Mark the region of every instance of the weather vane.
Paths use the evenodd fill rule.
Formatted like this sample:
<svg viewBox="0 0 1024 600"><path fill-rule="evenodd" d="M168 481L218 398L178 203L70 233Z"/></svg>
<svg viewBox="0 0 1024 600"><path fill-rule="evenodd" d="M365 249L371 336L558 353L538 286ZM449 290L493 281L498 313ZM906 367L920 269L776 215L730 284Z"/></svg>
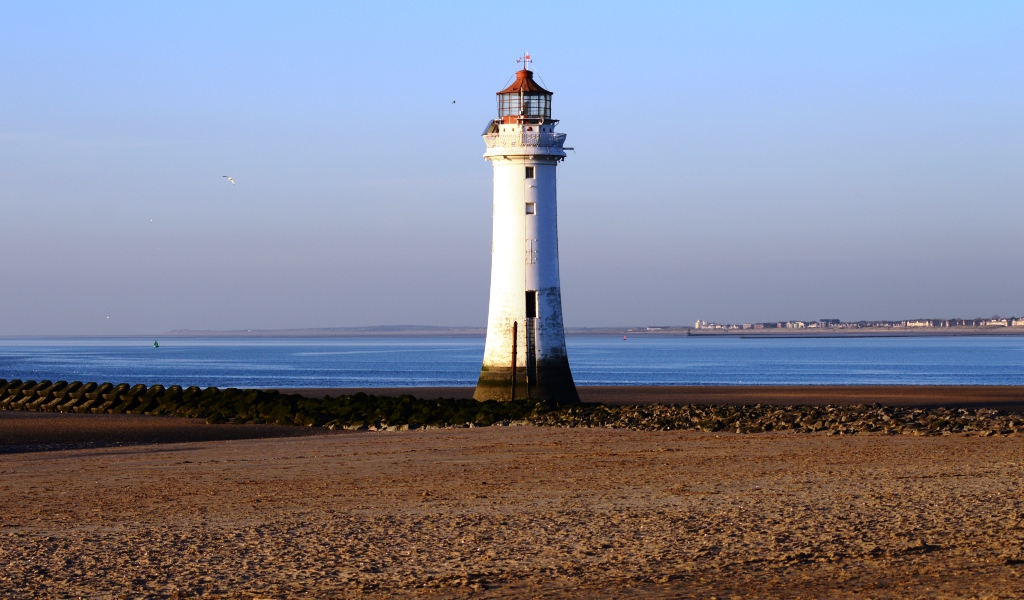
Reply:
<svg viewBox="0 0 1024 600"><path fill-rule="evenodd" d="M517 63L523 64L523 69L529 70L530 63L533 62L528 52L526 52L523 57L517 59Z"/></svg>

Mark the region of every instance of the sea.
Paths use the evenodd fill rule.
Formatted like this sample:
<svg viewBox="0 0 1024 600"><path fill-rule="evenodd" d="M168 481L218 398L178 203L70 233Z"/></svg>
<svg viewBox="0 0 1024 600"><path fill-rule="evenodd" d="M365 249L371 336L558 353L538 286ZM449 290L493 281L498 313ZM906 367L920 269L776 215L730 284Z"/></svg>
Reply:
<svg viewBox="0 0 1024 600"><path fill-rule="evenodd" d="M0 338L0 379L120 382L225 388L459 386L475 385L483 355L483 337L197 338L110 338ZM759 337L611 336L579 335L566 338L571 367L577 385L645 386L654 385L1024 385L1024 336L975 336L784 338Z"/></svg>

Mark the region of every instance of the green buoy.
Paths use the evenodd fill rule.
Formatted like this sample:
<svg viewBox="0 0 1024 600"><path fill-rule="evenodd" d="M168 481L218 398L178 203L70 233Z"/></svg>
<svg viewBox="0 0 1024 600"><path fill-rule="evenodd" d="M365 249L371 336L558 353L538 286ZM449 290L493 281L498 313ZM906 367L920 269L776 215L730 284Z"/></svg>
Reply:
<svg viewBox="0 0 1024 600"><path fill-rule="evenodd" d="M153 347L155 348L159 348L159 345L158 341L154 341Z"/></svg>

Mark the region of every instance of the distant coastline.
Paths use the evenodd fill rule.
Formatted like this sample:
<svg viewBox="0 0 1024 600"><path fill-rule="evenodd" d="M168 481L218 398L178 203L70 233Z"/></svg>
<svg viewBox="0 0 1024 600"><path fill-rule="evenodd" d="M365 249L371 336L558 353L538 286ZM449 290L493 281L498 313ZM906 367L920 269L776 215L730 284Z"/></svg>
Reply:
<svg viewBox="0 0 1024 600"><path fill-rule="evenodd" d="M341 327L321 328L261 329L227 330L201 330L185 329L173 330L159 335L170 338L179 337L195 338L199 337L280 338L353 337L483 337L486 333L486 327L457 327L402 325L388 326Z"/></svg>
<svg viewBox="0 0 1024 600"><path fill-rule="evenodd" d="M972 326L959 326L928 328L884 328L826 329L698 329L687 326L664 326L660 327L613 327L565 328L568 336L665 336L771 338L813 337L820 338L876 337L990 336L1024 335L1024 327ZM183 329L162 333L161 337L216 338L319 338L342 337L484 337L487 330L483 327L456 327L397 325L392 326L339 327L325 328L226 330L199 330Z"/></svg>
<svg viewBox="0 0 1024 600"><path fill-rule="evenodd" d="M965 319L961 318L931 319L917 319L893 321L886 320L845 322L838 319L822 319L815 321L786 321L734 324L720 323L698 320L688 335L734 335L758 337L788 337L795 336L832 337L898 337L921 336L1024 335L1024 318L1013 317L1005 318L995 316L990 318Z"/></svg>
<svg viewBox="0 0 1024 600"><path fill-rule="evenodd" d="M1024 335L1024 327L963 327L915 328L806 329L698 329L687 326L661 326L657 327L566 327L566 336L588 336L665 337L796 338L921 337L990 336L1013 336ZM486 334L486 327L403 326L391 326L273 329L219 330L180 329L158 333L128 334L14 335L0 335L0 339L70 339L133 338L149 339L180 338L300 338L423 337L483 338Z"/></svg>
<svg viewBox="0 0 1024 600"><path fill-rule="evenodd" d="M889 337L943 337L966 336L1015 336L1024 335L1024 327L948 327L950 328L916 329L863 328L858 329L808 330L788 330L784 329L762 330L728 330L724 331L708 330L691 330L689 337L728 337L751 338L866 338Z"/></svg>

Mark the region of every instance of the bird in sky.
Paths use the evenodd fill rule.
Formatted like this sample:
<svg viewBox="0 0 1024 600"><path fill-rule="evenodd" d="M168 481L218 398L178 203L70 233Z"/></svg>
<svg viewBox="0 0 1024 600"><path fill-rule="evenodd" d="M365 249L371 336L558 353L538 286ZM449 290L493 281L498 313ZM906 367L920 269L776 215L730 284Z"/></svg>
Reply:
<svg viewBox="0 0 1024 600"><path fill-rule="evenodd" d="M233 185L235 185L235 182L232 177L224 175L223 177L228 179L231 183Z"/></svg>
<svg viewBox="0 0 1024 600"><path fill-rule="evenodd" d="M453 99L452 104L456 104L456 101L454 100Z"/></svg>

